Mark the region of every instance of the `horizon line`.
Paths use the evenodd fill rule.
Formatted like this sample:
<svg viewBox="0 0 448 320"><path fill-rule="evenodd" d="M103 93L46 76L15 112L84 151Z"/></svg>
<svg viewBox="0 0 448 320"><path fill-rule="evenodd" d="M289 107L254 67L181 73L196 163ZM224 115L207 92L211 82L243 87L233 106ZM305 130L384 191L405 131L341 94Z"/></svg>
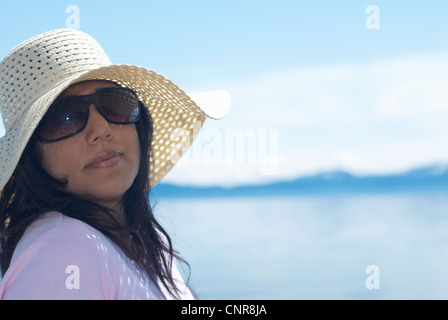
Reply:
<svg viewBox="0 0 448 320"><path fill-rule="evenodd" d="M271 181L266 181L242 183L226 184L212 184L208 183L200 184L192 184L178 183L171 181L165 182L162 180L155 186L160 185L171 186L181 188L208 189L218 188L221 189L231 189L243 187L259 187L270 186L276 184L294 182L299 180L313 178L321 176L336 174L344 174L358 179L373 178L384 178L401 176L405 176L417 171L430 170L433 172L432 176L436 176L448 172L448 161L446 162L434 162L431 164L415 166L410 168L387 173L367 173L363 174L359 173L355 173L349 169L340 169L336 168L332 169L325 169L312 173L305 174Z"/></svg>

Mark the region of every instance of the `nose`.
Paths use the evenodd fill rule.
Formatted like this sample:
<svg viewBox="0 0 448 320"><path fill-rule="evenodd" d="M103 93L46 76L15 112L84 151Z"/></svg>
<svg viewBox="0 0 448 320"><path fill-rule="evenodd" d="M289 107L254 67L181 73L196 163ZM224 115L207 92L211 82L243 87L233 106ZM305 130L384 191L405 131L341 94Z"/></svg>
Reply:
<svg viewBox="0 0 448 320"><path fill-rule="evenodd" d="M89 111L89 118L86 126L84 130L86 130L86 139L89 144L94 144L104 140L105 141L112 139L113 135L113 130L112 128L113 124L109 123L98 111L94 104L91 104Z"/></svg>

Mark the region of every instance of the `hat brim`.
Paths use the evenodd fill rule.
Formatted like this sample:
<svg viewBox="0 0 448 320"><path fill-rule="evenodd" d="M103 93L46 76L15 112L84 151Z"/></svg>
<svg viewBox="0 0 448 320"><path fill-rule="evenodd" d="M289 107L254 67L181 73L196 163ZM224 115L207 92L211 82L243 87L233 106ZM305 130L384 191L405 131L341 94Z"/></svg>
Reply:
<svg viewBox="0 0 448 320"><path fill-rule="evenodd" d="M24 149L35 129L53 101L66 89L71 85L80 82L90 80L104 80L111 81L135 91L141 101L147 108L151 116L154 128L152 146L152 158L148 160L150 164L150 183L151 187L155 186L171 169L185 152L196 137L206 118L218 119L223 117L228 111L230 104L207 104L200 106L175 84L161 75L149 69L132 65L109 65L90 70L60 81L32 103L18 123L0 139L0 160L5 166L0 174L0 191L13 173Z"/></svg>

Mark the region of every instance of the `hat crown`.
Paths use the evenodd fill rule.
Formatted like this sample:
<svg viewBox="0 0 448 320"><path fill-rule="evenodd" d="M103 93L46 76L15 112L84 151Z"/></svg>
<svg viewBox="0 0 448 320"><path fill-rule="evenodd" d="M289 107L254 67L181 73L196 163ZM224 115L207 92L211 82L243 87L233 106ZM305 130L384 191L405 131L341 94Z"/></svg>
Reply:
<svg viewBox="0 0 448 320"><path fill-rule="evenodd" d="M110 64L108 57L97 41L87 34L78 30L70 29L60 29L44 33L28 40L17 46L0 62L0 109L6 131L11 130L21 117L30 107L35 100L66 78L72 77L93 69Z"/></svg>

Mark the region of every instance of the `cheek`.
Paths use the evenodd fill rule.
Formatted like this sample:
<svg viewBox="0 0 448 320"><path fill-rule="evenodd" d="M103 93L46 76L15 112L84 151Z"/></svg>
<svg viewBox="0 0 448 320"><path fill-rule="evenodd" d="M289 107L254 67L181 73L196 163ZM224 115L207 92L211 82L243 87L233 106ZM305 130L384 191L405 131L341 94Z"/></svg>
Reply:
<svg viewBox="0 0 448 320"><path fill-rule="evenodd" d="M51 144L45 144L41 145L42 163L43 168L52 176L59 179L68 177L70 173L71 162L75 159L74 155L70 152L70 148L66 148L57 143Z"/></svg>
<svg viewBox="0 0 448 320"><path fill-rule="evenodd" d="M134 147L136 160L137 164L137 168L141 167L140 166L141 154L141 150L139 138L137 133L135 130Z"/></svg>
<svg viewBox="0 0 448 320"><path fill-rule="evenodd" d="M116 129L115 133L116 141L118 145L125 146L124 150L131 155L131 158L135 160L132 161L140 161L141 152L139 136L137 130L135 123L130 125L121 125Z"/></svg>
<svg viewBox="0 0 448 320"><path fill-rule="evenodd" d="M127 138L129 148L128 151L130 157L129 159L132 167L133 167L132 171L132 176L136 176L139 170L140 166L141 155L141 151L139 139L136 129L134 127L134 130L132 131L127 135L128 139Z"/></svg>

